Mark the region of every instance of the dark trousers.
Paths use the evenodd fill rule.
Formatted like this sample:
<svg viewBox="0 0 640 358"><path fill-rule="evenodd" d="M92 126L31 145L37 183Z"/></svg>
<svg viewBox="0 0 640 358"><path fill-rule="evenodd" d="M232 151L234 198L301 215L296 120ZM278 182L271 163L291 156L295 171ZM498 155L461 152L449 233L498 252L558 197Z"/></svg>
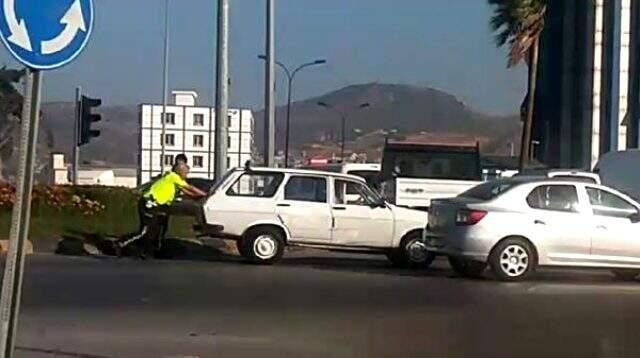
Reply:
<svg viewBox="0 0 640 358"><path fill-rule="evenodd" d="M159 249L163 238L166 232L168 225L167 205L157 205L153 199L141 197L138 201L138 212L140 227L139 231L135 236L121 241L121 246L125 247L134 243L140 244L141 248L146 254L150 254Z"/></svg>

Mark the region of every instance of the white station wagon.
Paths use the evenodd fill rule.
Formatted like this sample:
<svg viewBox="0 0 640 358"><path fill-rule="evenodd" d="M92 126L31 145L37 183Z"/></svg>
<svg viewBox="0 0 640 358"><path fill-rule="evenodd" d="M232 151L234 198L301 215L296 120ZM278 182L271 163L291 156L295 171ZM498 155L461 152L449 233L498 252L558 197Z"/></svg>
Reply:
<svg viewBox="0 0 640 358"><path fill-rule="evenodd" d="M286 244L326 249L385 254L395 265L427 267L432 261L433 255L428 254L422 241L422 232L427 220L427 213L396 207L385 202L381 197L368 187L362 178L344 174L305 170L258 168L248 168L230 170L212 190L204 205L201 229L207 235L237 240L239 252L247 259L255 263L272 264L282 257Z"/></svg>

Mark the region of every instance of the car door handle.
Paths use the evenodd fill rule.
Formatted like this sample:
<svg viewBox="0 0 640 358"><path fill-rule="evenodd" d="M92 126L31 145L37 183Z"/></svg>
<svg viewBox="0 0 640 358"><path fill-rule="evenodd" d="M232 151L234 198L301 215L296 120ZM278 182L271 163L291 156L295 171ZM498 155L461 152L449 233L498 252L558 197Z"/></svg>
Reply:
<svg viewBox="0 0 640 358"><path fill-rule="evenodd" d="M280 204L275 205L278 207L289 207L292 205L288 204L282 203Z"/></svg>
<svg viewBox="0 0 640 358"><path fill-rule="evenodd" d="M546 225L546 222L545 222L541 220L535 220L534 223L536 225Z"/></svg>
<svg viewBox="0 0 640 358"><path fill-rule="evenodd" d="M346 210L346 207L333 207L333 210L338 210L342 211Z"/></svg>
<svg viewBox="0 0 640 358"><path fill-rule="evenodd" d="M604 225L598 225L597 224L596 229L603 230L607 230L608 228Z"/></svg>

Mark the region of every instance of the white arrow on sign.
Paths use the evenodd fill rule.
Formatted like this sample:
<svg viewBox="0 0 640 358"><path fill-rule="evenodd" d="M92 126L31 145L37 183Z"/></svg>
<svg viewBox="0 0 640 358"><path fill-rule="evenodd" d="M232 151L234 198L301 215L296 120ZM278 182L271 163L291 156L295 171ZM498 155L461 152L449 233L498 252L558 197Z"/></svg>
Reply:
<svg viewBox="0 0 640 358"><path fill-rule="evenodd" d="M7 40L20 47L28 51L32 51L32 47L30 39L26 25L24 19L18 20L17 15L15 9L15 0L4 0L4 5L3 9L4 13L9 29L11 33Z"/></svg>
<svg viewBox="0 0 640 358"><path fill-rule="evenodd" d="M60 23L66 25L63 31L56 37L50 40L44 41L42 43L42 53L46 55L52 54L64 50L74 39L79 31L87 32L86 25L82 11L80 0L75 0L74 2L66 13L61 19Z"/></svg>

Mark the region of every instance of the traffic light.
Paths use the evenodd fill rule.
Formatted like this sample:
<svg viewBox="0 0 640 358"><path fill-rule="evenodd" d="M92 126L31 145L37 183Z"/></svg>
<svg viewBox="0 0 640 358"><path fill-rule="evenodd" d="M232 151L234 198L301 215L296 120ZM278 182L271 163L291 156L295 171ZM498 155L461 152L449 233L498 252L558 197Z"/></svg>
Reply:
<svg viewBox="0 0 640 358"><path fill-rule="evenodd" d="M91 139L100 136L100 131L92 129L91 127L93 123L101 121L102 118L100 114L94 114L92 109L99 107L102 103L101 99L96 99L82 96L80 106L80 128L78 142L79 146L89 143Z"/></svg>

